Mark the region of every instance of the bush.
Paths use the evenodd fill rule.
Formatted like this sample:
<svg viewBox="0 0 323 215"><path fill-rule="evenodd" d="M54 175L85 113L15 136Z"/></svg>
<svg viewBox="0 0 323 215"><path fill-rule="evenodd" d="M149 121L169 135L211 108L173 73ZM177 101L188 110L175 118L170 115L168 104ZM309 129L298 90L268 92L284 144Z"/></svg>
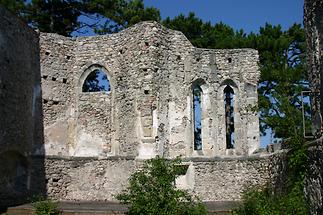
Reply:
<svg viewBox="0 0 323 215"><path fill-rule="evenodd" d="M38 215L58 215L59 213L58 207L57 203L54 202L50 200L43 200L33 203L33 207L35 208L35 214Z"/></svg>
<svg viewBox="0 0 323 215"><path fill-rule="evenodd" d="M302 215L309 214L309 208L304 195L304 180L306 169L308 165L308 159L304 144L305 140L300 136L296 135L290 138L284 143L288 145L289 150L286 157L287 168L280 174L285 174L287 177L286 181L282 182L279 184L275 185L275 190L270 186L252 188L243 195L243 204L237 209L232 212L233 215Z"/></svg>
<svg viewBox="0 0 323 215"><path fill-rule="evenodd" d="M272 189L268 188L253 188L244 194L243 199L243 204L238 208L232 211L232 215L303 215L308 214L308 210L301 187L296 187L289 193L281 194L274 193Z"/></svg>
<svg viewBox="0 0 323 215"><path fill-rule="evenodd" d="M175 184L175 179L183 170L180 159L173 160L173 161L157 157L156 158L149 160L144 163L143 168L132 175L129 180L129 187L116 197L117 199L126 204L130 204L130 206L128 214L133 215L141 215L145 214L160 215L200 215L207 214L205 207L198 199L192 197L187 191L176 189Z"/></svg>

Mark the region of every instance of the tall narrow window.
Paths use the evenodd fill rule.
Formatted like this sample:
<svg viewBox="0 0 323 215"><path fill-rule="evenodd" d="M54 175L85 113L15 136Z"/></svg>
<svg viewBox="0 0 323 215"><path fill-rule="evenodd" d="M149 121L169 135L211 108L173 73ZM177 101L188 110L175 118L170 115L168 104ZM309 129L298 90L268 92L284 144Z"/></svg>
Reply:
<svg viewBox="0 0 323 215"><path fill-rule="evenodd" d="M202 150L202 126L201 121L202 111L201 102L202 90L200 86L196 85L193 89L193 102L194 120L194 150Z"/></svg>
<svg viewBox="0 0 323 215"><path fill-rule="evenodd" d="M82 87L82 92L97 92L104 91L109 92L110 90L110 83L105 72L99 69L96 69L89 74L85 80Z"/></svg>
<svg viewBox="0 0 323 215"><path fill-rule="evenodd" d="M229 149L233 149L234 147L234 102L233 98L234 92L232 88L228 85L227 85L224 90L224 97L225 111L225 115L226 135L226 148Z"/></svg>

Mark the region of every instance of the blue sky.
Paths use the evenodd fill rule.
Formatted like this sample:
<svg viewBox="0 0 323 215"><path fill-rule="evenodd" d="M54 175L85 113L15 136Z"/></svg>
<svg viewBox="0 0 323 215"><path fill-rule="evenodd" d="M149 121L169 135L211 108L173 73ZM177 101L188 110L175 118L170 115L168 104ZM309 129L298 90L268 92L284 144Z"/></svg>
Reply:
<svg viewBox="0 0 323 215"><path fill-rule="evenodd" d="M258 32L260 26L262 26L267 22L274 25L281 24L284 30L286 29L294 23L302 23L303 15L303 0L144 0L145 6L153 6L160 9L162 18L171 17L171 18L181 13L186 15L191 11L195 12L196 15L206 21L211 21L213 24L221 21L237 30L242 28L247 32L253 31L254 32Z"/></svg>

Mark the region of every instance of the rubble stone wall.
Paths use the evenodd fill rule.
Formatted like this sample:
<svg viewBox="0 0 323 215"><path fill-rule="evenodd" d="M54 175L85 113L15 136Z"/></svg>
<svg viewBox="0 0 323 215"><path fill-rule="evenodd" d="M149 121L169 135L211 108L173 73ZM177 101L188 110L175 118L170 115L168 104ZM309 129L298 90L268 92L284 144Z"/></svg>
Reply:
<svg viewBox="0 0 323 215"><path fill-rule="evenodd" d="M131 174L142 166L143 160L136 160L132 157L126 157L110 157L105 159L89 158L80 157L76 158L47 157L45 161L48 191L48 194L51 198L63 200L85 200L102 201L109 200L115 201L115 195L121 192L128 184L127 180ZM184 160L183 164L188 166L186 174L179 177L176 182L178 187L185 189L198 196L204 201L236 201L241 200L241 194L248 186L264 184L272 177L270 170L270 155L262 157L257 156L234 158L211 158L207 159L201 158L190 159Z"/></svg>
<svg viewBox="0 0 323 215"><path fill-rule="evenodd" d="M257 51L250 49L216 50L199 49L192 46L182 33L167 29L155 22L143 22L116 34L102 36L69 38L52 34L40 34L42 82L45 132L45 149L47 155L77 156L97 156L101 157L118 156L133 156L144 159L159 155L170 157L182 156L186 157L199 156L209 157L228 154L239 155L251 154L259 148L259 125L257 113L251 111L257 104L257 83L259 78L258 57ZM225 137L224 88L227 84L234 89L235 150L226 149ZM202 150L197 151L193 149L193 129L194 125L193 112L193 98L192 87L194 83L200 83L202 90ZM106 72L111 86L111 92L82 93L82 86L88 74L98 68Z"/></svg>
<svg viewBox="0 0 323 215"><path fill-rule="evenodd" d="M24 23L0 6L1 13L0 28L0 73L0 100L1 104L0 115L0 154L6 151L14 150L24 154L32 152L33 141L41 141L39 132L34 132L36 127L40 124L39 120L41 109L37 101L40 97L40 69L38 37L37 33L32 30Z"/></svg>
<svg viewBox="0 0 323 215"><path fill-rule="evenodd" d="M258 51L250 49L215 50L195 48L181 32L168 29L155 22L142 22L119 33L101 36L71 38L45 33L40 33L40 50L44 119L47 188L49 196L59 199L88 200L113 200L115 194L125 187L128 178L143 160L159 155L171 158L181 156L188 159L193 158L209 159L213 161L191 161L187 173L178 179L178 184L198 194L206 201L239 199L242 188L246 183L263 183L262 160L257 161L241 160L238 156L247 157L259 148L259 124L258 115L251 110L257 105L257 85L259 77ZM224 87L229 86L234 90L234 115L235 149L226 149ZM194 150L193 85L198 84L202 90L201 102L202 150ZM82 92L83 83L90 73L98 69L106 73L111 88L110 92Z"/></svg>
<svg viewBox="0 0 323 215"><path fill-rule="evenodd" d="M32 161L30 155L34 153L37 148L38 153L42 153L43 135L41 99L40 72L39 45L39 41L38 34L30 28L18 18L0 6L0 164L0 208L6 206L24 202L28 192L35 191L33 181L34 177L30 168ZM37 172L39 178L43 178L43 172Z"/></svg>
<svg viewBox="0 0 323 215"><path fill-rule="evenodd" d="M102 36L70 38L54 34L43 33L39 35L1 9L1 14L5 14L1 22L0 36L1 42L1 75L0 80L2 109L0 153L4 154L8 165L12 163L13 177L1 177L2 188L13 185L19 188L23 187L23 192L46 194L50 197L62 200L114 200L114 195L122 190L126 185L128 177L142 164L143 160L159 155L171 158L182 156L188 166L188 171L177 180L178 185L199 195L206 201L239 199L242 188L247 183L263 183L266 176L263 171L267 159L249 157L259 148L259 134L258 115L251 110L257 105L257 83L259 78L258 53L254 49L211 50L195 48L181 32L166 29L156 22L143 22L116 34ZM234 90L234 126L235 138L234 149L226 149L224 89L228 85ZM202 150L194 150L193 85L199 85L202 90L201 102L202 142ZM112 89L108 92L82 92L82 86L89 74L98 69L105 71Z"/></svg>

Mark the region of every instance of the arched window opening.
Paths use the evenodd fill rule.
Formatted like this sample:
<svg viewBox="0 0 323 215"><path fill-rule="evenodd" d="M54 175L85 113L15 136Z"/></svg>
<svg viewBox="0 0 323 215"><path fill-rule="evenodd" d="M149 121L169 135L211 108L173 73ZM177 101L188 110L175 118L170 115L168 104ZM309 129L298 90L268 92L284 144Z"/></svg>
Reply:
<svg viewBox="0 0 323 215"><path fill-rule="evenodd" d="M200 86L198 85L197 85L193 87L193 102L194 120L194 150L202 150L202 122L201 124L202 110L201 102L202 94L202 90Z"/></svg>
<svg viewBox="0 0 323 215"><path fill-rule="evenodd" d="M226 148L229 149L233 149L234 147L234 98L233 100L234 93L233 89L228 85L227 85L224 90L224 96L225 112L225 116L226 136Z"/></svg>
<svg viewBox="0 0 323 215"><path fill-rule="evenodd" d="M101 91L109 92L110 90L110 83L105 72L99 69L92 71L87 77L84 82L82 88L82 92L103 92Z"/></svg>

